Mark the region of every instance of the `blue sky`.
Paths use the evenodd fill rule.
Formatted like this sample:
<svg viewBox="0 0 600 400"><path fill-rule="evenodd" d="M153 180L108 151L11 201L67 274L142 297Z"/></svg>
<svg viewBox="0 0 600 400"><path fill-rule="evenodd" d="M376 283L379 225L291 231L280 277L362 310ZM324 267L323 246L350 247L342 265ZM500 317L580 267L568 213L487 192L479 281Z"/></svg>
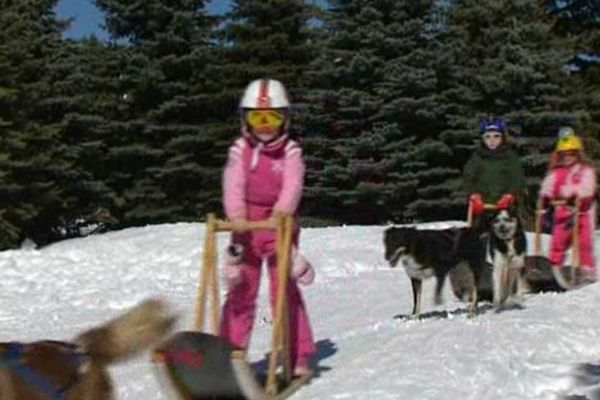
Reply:
<svg viewBox="0 0 600 400"><path fill-rule="evenodd" d="M94 6L90 0L60 0L56 8L57 15L62 18L76 18L70 29L65 33L66 37L75 39L95 34L99 37L104 39L108 38L107 33L103 30L101 26L103 22L102 15L98 9ZM230 5L230 0L214 0L210 2L208 7L210 12L217 14L226 12Z"/></svg>
<svg viewBox="0 0 600 400"><path fill-rule="evenodd" d="M56 8L57 15L64 19L73 17L75 19L71 27L65 34L66 37L75 39L88 36L94 34L100 38L104 39L108 39L108 35L101 27L103 20L102 15L98 9L92 4L91 0L60 0ZM221 14L227 11L230 7L231 0L211 0L208 5L209 12L216 14ZM318 4L324 4L326 0L312 0Z"/></svg>

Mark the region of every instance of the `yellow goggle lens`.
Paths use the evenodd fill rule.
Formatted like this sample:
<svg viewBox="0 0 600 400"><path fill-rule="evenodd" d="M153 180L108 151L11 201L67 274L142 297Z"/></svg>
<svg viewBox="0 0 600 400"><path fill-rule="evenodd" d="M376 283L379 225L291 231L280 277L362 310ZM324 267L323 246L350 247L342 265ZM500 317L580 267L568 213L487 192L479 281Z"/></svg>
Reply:
<svg viewBox="0 0 600 400"><path fill-rule="evenodd" d="M265 127L276 128L280 128L283 124L285 120L285 115L283 112L275 110L248 110L245 117L247 123L253 128Z"/></svg>

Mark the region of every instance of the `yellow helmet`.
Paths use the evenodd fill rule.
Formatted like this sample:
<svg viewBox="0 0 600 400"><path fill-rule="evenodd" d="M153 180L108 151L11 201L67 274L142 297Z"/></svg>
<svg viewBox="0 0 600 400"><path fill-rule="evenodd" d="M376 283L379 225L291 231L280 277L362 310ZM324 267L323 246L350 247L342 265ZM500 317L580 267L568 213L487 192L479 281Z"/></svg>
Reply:
<svg viewBox="0 0 600 400"><path fill-rule="evenodd" d="M556 152L575 151L583 151L583 144L582 140L578 137L574 135L568 135L559 138L557 142L555 150Z"/></svg>

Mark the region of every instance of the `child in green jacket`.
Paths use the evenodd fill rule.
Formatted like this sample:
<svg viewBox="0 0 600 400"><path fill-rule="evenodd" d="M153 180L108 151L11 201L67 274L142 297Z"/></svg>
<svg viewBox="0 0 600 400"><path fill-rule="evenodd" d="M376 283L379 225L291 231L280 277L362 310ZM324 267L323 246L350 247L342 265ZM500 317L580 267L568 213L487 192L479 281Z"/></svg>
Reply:
<svg viewBox="0 0 600 400"><path fill-rule="evenodd" d="M466 165L464 171L464 188L470 195L471 210L474 215L482 214L485 204L496 204L501 210L510 207L524 190L524 177L523 168L518 156L511 146L506 143L506 135L507 127L504 119L496 118L489 120L482 120L481 125L482 141L481 145L474 153Z"/></svg>

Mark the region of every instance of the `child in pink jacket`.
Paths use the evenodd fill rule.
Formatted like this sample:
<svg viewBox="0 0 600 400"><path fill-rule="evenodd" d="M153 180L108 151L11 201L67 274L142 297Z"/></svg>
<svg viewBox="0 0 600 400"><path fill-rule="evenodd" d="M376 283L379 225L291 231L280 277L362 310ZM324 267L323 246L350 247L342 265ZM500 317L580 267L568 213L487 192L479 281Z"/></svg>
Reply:
<svg viewBox="0 0 600 400"><path fill-rule="evenodd" d="M550 172L545 178L541 186L540 195L545 203L554 200L566 200L574 205L578 200L580 205L578 221L579 229L579 257L582 275L580 283L588 283L596 281L596 270L593 247L593 235L595 230L596 206L595 198L597 187L595 169L582 161L583 144L580 138L576 136L571 128L562 128L559 134L559 138L550 168ZM553 216L554 220L549 258L555 269L561 269L566 251L571 244L572 234L574 209L568 205L556 206Z"/></svg>
<svg viewBox="0 0 600 400"><path fill-rule="evenodd" d="M297 252L300 228L297 213L303 187L305 167L300 146L288 137L290 104L285 88L279 81L268 79L252 81L245 91L240 104L242 123L242 137L238 138L230 148L223 181L225 214L235 227L241 227L248 221L268 220L274 217L276 213L296 215L293 233L294 259L287 291L289 311L291 359L294 375L310 374L312 359L316 350L306 308L296 281L310 283L315 275L312 268ZM221 336L240 348L248 347L256 312L256 299L260 285L261 265L265 258L270 278L270 297L272 310L275 309L278 280L277 276L276 237L275 231L237 231L232 233L232 256L226 268L229 289L222 313Z"/></svg>

